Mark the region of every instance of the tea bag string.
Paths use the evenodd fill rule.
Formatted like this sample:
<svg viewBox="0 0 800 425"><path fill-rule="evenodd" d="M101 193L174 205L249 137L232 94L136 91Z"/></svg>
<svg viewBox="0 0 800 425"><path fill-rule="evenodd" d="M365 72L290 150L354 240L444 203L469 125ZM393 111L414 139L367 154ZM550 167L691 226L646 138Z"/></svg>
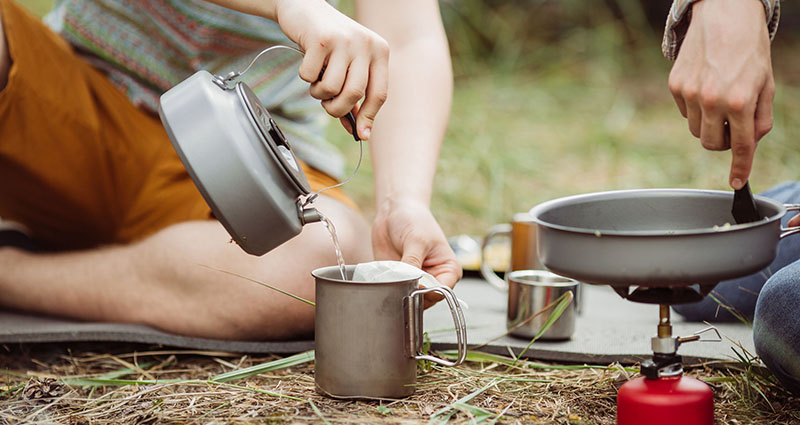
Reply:
<svg viewBox="0 0 800 425"><path fill-rule="evenodd" d="M363 154L363 143L357 134L356 121L351 111L344 118L348 121L351 127L353 136L355 141L359 142L359 158L354 171L347 179L339 183L319 190L311 193L307 196L302 205L304 207L314 201L322 192L342 186L350 181L357 173L362 162ZM265 49L258 53L251 61L244 70L239 72L233 71L223 78L217 77L219 82L223 87L232 88L232 82L250 70L257 60L263 55L271 51L279 49L286 49L304 55L304 52L294 47L283 45L276 45ZM321 77L324 72L324 66L319 76Z"/></svg>
<svg viewBox="0 0 800 425"><path fill-rule="evenodd" d="M359 158L353 173L343 181L337 184L323 188L308 195L303 203L303 207L304 207L313 202L322 192L342 186L350 181L354 178L358 171L362 162L363 154L363 141L358 137L354 119L351 112L346 117L352 126L354 139L359 143Z"/></svg>

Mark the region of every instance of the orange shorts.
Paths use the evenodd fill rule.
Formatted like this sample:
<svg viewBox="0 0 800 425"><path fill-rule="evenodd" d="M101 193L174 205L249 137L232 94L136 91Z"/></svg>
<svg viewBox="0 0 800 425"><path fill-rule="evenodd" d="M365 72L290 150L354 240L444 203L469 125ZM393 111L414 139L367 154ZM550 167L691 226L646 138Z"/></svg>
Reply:
<svg viewBox="0 0 800 425"><path fill-rule="evenodd" d="M158 118L136 107L105 76L78 57L67 43L24 9L10 0L0 0L0 11L12 62L7 87L0 92L0 217L20 223L27 227L35 241L47 248L59 250L89 248L104 244L132 242L178 222L211 218L210 209L194 185L174 150ZM303 166L313 191L336 183L335 179L310 167ZM339 188L324 193L354 207L352 202Z"/></svg>

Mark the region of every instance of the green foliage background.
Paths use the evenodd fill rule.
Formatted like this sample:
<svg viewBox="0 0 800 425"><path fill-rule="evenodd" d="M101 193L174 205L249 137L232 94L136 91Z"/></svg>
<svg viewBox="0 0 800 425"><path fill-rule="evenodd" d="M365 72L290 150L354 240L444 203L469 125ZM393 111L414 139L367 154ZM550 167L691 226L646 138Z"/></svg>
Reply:
<svg viewBox="0 0 800 425"><path fill-rule="evenodd" d="M730 152L708 152L689 134L687 123L680 115L666 86L671 64L660 55L660 37L670 0L442 0L440 4L449 39L456 82L451 121L440 159L432 208L448 234L481 234L492 224L506 221L516 212L525 211L544 200L576 193L625 188L674 187L727 189ZM760 144L750 185L758 192L784 180L797 179L800 99L800 46L796 41L797 15L789 2L784 3L782 25L772 49L777 85L774 128ZM373 212L371 168L368 163L346 189L369 216ZM353 168L358 149L332 121L330 136L342 146ZM40 15L49 8L52 0L25 0L21 2ZM351 2L344 1L343 10L352 10Z"/></svg>
<svg viewBox="0 0 800 425"><path fill-rule="evenodd" d="M616 0L594 1L566 0L447 0L440 2L450 42L456 81L451 119L438 170L432 209L448 234L483 234L491 224L508 221L515 212L526 211L539 202L561 196L603 190L662 187L727 189L730 152L707 152L691 135L666 86L671 64L660 55L661 36L670 0ZM796 146L800 128L795 118L800 110L800 47L796 44L795 15L786 2L780 31L772 47L777 84L774 129L760 143L751 179L753 189L760 192L781 181L796 179L800 155ZM364 205L371 205L368 169L347 189Z"/></svg>

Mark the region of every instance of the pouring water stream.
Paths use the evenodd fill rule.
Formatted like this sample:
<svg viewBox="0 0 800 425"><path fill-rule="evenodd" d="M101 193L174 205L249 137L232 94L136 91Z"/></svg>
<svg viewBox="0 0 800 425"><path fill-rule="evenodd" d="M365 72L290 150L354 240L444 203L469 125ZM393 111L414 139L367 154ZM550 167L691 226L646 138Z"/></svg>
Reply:
<svg viewBox="0 0 800 425"><path fill-rule="evenodd" d="M345 263L335 228L333 222L321 212L317 211L331 238L333 243L337 260L338 265L342 280L347 280L346 275Z"/></svg>

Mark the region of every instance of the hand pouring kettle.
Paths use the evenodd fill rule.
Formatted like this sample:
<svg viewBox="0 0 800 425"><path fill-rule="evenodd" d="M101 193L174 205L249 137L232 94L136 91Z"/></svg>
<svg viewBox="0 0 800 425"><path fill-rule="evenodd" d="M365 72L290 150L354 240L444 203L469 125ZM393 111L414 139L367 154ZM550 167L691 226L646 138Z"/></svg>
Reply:
<svg viewBox="0 0 800 425"><path fill-rule="evenodd" d="M261 55L274 48L285 48L300 52L288 46L275 46L259 53L243 72L231 72L225 77L213 75L204 70L200 70L162 95L160 100L159 115L171 141L186 169L215 216L244 251L254 255L262 255L300 233L303 224L321 220L320 214L312 207L305 206L316 196L310 193L309 183L288 141L269 113L246 83L238 80ZM351 126L355 130L354 120L350 114Z"/></svg>

